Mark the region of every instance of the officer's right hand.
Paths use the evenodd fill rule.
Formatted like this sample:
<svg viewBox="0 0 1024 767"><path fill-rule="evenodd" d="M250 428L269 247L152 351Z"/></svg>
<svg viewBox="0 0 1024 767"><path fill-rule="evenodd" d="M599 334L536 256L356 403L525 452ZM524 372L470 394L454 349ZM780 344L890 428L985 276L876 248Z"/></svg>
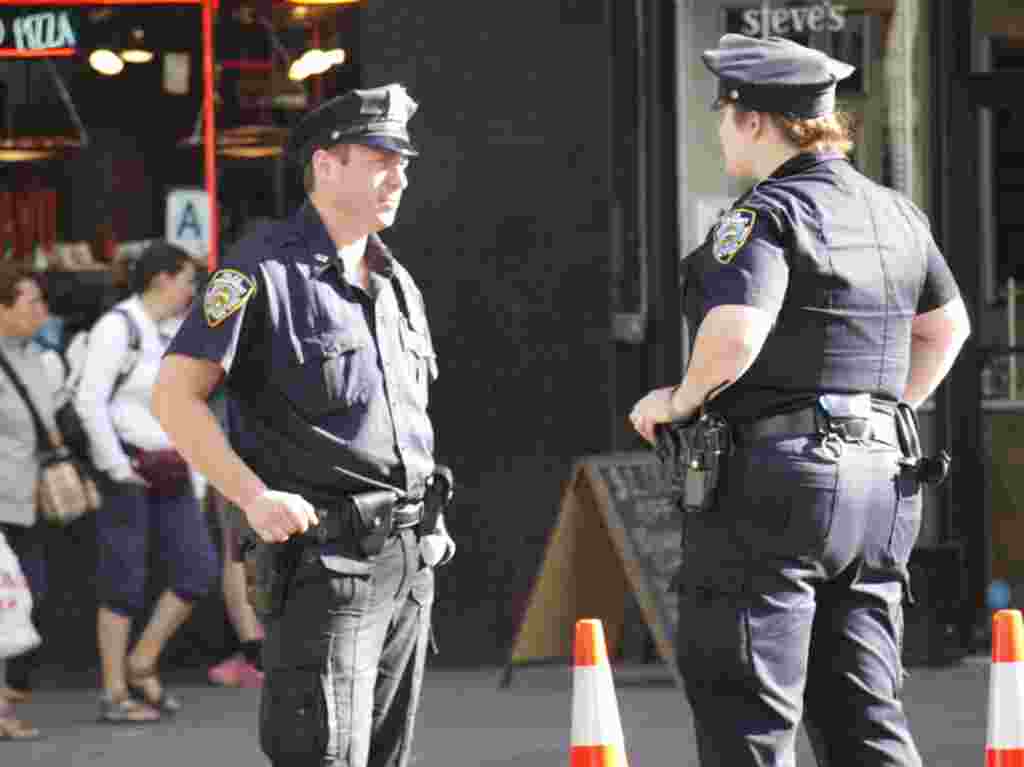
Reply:
<svg viewBox="0 0 1024 767"><path fill-rule="evenodd" d="M272 490L265 490L246 505L243 509L250 527L265 543L284 543L291 535L304 533L312 525L319 524L319 520L312 505L300 495Z"/></svg>

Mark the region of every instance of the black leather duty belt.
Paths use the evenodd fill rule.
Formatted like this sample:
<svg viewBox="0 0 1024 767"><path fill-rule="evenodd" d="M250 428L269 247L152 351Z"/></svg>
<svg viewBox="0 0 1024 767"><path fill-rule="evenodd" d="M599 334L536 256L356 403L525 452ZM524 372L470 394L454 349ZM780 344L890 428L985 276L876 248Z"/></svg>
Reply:
<svg viewBox="0 0 1024 767"><path fill-rule="evenodd" d="M766 417L747 424L734 426L734 436L738 444L748 444L760 439L831 433L846 441L875 441L898 447L900 443L893 414L875 411L868 418L850 418L838 419L830 418L813 406L798 410Z"/></svg>
<svg viewBox="0 0 1024 767"><path fill-rule="evenodd" d="M300 538L318 543L356 538L372 530L366 530L358 516L358 513L350 501L346 501L333 508L316 507L315 511L320 522L317 526L310 526ZM419 501L412 503L393 507L390 513L392 533L419 525L423 514L423 502Z"/></svg>

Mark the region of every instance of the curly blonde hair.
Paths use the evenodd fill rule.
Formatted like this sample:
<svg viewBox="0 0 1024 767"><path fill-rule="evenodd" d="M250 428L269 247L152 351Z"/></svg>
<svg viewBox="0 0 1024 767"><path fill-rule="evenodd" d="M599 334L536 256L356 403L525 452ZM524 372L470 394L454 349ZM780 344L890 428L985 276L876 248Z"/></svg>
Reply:
<svg viewBox="0 0 1024 767"><path fill-rule="evenodd" d="M835 112L824 116L809 119L788 117L780 114L771 114L772 119L785 137L802 151L817 152L832 150L848 154L853 148L854 120L849 114L842 112Z"/></svg>
<svg viewBox="0 0 1024 767"><path fill-rule="evenodd" d="M777 113L762 113L769 116L785 138L802 152L818 152L833 150L847 154L852 151L854 144L855 120L850 114L838 111L816 118L796 118ZM734 103L734 117L738 122L744 115L753 111Z"/></svg>

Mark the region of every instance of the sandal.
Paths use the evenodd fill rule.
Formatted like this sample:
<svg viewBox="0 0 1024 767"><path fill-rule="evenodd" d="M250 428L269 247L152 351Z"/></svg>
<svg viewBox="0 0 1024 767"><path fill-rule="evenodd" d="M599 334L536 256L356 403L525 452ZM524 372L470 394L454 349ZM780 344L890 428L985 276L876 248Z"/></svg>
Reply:
<svg viewBox="0 0 1024 767"><path fill-rule="evenodd" d="M161 717L160 712L148 704L139 702L129 696L116 700L105 693L99 699L99 721L110 723L150 723L159 721Z"/></svg>
<svg viewBox="0 0 1024 767"><path fill-rule="evenodd" d="M14 717L0 717L0 741L25 741L38 740L41 736L39 730L29 726L22 721Z"/></svg>
<svg viewBox="0 0 1024 767"><path fill-rule="evenodd" d="M0 700L5 700L13 704L28 702L31 697L31 691L19 689L7 686L5 687L0 687Z"/></svg>
<svg viewBox="0 0 1024 767"><path fill-rule="evenodd" d="M180 700L166 691L158 678L158 673L155 666L143 669L134 668L129 660L127 664L128 670L127 684L132 691L138 695L143 703L163 714L173 715L179 712L182 707ZM145 687L146 681L154 680L160 687L159 697L151 697L147 692Z"/></svg>

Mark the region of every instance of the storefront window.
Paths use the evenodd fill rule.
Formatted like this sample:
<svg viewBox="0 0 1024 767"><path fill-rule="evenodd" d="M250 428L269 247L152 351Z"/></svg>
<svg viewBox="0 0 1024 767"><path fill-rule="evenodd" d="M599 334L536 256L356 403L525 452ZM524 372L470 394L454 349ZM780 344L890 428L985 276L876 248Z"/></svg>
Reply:
<svg viewBox="0 0 1024 767"><path fill-rule="evenodd" d="M733 32L755 36L780 36L814 47L857 67L856 73L841 84L838 93L840 108L852 116L857 129L853 163L868 176L907 195L928 212L930 184L929 53L929 24L926 0L886 0L774 2L687 0L682 22L680 97L687 115L680 121L685 165L680 199L688 202L691 225L683 227L691 246L700 241L721 208L744 190L723 178L717 149L716 124L708 109L715 92L715 81L699 62L699 52L715 45L722 33Z"/></svg>
<svg viewBox="0 0 1024 767"><path fill-rule="evenodd" d="M1009 350L1021 344L1023 325L1019 320L1024 280L1024 221L1020 213L1024 190L1024 174L1021 170L1024 151L1024 93L1020 105L978 109L978 136L969 150L977 153L978 197L980 220L978 250L983 309L976 332L983 346L990 350L982 370L981 386L984 399L1014 403L1024 397L1024 375L1021 370L1022 356ZM1024 69L1024 8L1015 0L974 0L973 8L971 56L972 68L976 73L999 73Z"/></svg>

